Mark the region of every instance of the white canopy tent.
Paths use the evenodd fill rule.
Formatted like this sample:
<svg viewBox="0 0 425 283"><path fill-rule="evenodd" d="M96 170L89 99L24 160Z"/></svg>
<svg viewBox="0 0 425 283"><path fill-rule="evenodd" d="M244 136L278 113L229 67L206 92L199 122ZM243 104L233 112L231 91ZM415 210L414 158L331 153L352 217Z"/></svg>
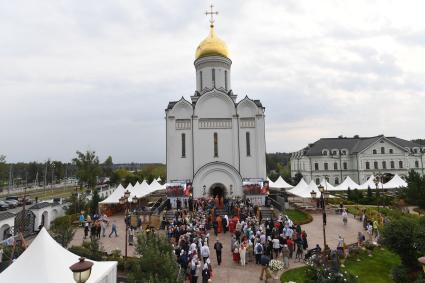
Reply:
<svg viewBox="0 0 425 283"><path fill-rule="evenodd" d="M385 189L389 189L404 188L408 186L407 182L400 177L400 176L396 174L392 179L383 185L384 190Z"/></svg>
<svg viewBox="0 0 425 283"><path fill-rule="evenodd" d="M271 184L269 183L269 187L272 188L285 189L289 189L293 188L293 186L289 184L280 176L279 176L277 180Z"/></svg>
<svg viewBox="0 0 425 283"><path fill-rule="evenodd" d="M274 183L268 176L266 179L269 183L269 187L274 187Z"/></svg>
<svg viewBox="0 0 425 283"><path fill-rule="evenodd" d="M165 189L165 186L160 184L156 179L154 180L153 180L151 184L149 186L149 192L151 193L156 191Z"/></svg>
<svg viewBox="0 0 425 283"><path fill-rule="evenodd" d="M320 185L324 187L326 189L324 190L331 191L335 191L335 187L328 182L324 179L322 179L322 182L321 180Z"/></svg>
<svg viewBox="0 0 425 283"><path fill-rule="evenodd" d="M308 185L304 182L307 185L305 186L298 186L298 185L289 191L287 192L289 193L302 198L311 198L311 193L312 191L316 192L316 197L320 197L321 194L317 186L314 181L311 181Z"/></svg>
<svg viewBox="0 0 425 283"><path fill-rule="evenodd" d="M103 204L117 204L119 203L119 199L123 196L126 189L120 184L106 199L98 203Z"/></svg>
<svg viewBox="0 0 425 283"><path fill-rule="evenodd" d="M356 183L355 183L348 175L345 180L340 184L333 189L336 191L346 191L349 186L351 190L358 189L359 189L360 186Z"/></svg>
<svg viewBox="0 0 425 283"><path fill-rule="evenodd" d="M298 184L289 191L287 192L290 192L295 189L296 189L296 191L300 190L306 187L308 187L308 185L305 181L304 179L301 179Z"/></svg>
<svg viewBox="0 0 425 283"><path fill-rule="evenodd" d="M44 227L43 227L37 236L30 245L18 258L15 262L14 262L0 274L0 282L9 282L54 283L75 283L72 272L69 268L73 264L78 262L79 256L72 253L60 245L52 238ZM99 262L93 261L93 265L90 277L87 283L116 283L117 275L117 262L113 261L105 261Z"/></svg>
<svg viewBox="0 0 425 283"><path fill-rule="evenodd" d="M369 186L372 189L376 189L375 178L374 174L373 176L372 174L367 180L366 182L360 185L358 189L361 190L367 190ZM378 189L382 188L382 184L380 181L378 184Z"/></svg>

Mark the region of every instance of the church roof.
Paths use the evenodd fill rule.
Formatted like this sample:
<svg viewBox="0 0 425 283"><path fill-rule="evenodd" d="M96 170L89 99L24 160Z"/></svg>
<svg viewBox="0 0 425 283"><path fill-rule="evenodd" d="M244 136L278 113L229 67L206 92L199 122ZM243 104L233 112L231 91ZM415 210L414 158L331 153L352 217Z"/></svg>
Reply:
<svg viewBox="0 0 425 283"><path fill-rule="evenodd" d="M209 34L198 46L196 50L195 59L195 60L201 58L201 57L212 56L216 55L221 56L228 58L229 58L229 52L227 46L225 42L219 38L217 36L214 29L214 25L212 23L210 26L210 30Z"/></svg>
<svg viewBox="0 0 425 283"><path fill-rule="evenodd" d="M385 136L380 135L379 136L369 137L360 137L356 136L351 138L349 137L327 138L322 138L310 145L305 149L305 155L310 156L315 156L322 155L322 151L325 149L329 150L338 149L347 149L349 152L349 154L358 153L364 150ZM384 137L400 147L404 148L421 147L420 145L413 142L395 137Z"/></svg>

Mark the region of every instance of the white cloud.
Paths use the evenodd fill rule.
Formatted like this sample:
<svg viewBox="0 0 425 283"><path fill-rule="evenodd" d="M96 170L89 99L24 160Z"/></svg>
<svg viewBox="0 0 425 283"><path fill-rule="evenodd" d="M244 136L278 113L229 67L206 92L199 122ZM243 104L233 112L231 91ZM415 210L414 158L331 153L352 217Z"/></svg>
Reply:
<svg viewBox="0 0 425 283"><path fill-rule="evenodd" d="M165 139L164 110L169 100L190 96L194 90L194 52L197 45L208 33L208 21L203 13L210 3L198 1L111 1L53 1L20 0L16 1L0 1L0 106L1 150L10 161L55 159L70 160L76 150L89 147L98 151L102 158L110 154L118 161L165 161ZM217 32L228 44L233 62L232 73L234 93L260 99L267 110L267 151L295 151L321 137L353 134L368 135L385 134L409 138L420 137L425 131L422 112L425 101L425 44L423 38L425 27L422 14L425 5L424 1L379 0L315 1L311 0L263 1L246 0L228 1L221 0L214 3L220 13L217 20Z"/></svg>

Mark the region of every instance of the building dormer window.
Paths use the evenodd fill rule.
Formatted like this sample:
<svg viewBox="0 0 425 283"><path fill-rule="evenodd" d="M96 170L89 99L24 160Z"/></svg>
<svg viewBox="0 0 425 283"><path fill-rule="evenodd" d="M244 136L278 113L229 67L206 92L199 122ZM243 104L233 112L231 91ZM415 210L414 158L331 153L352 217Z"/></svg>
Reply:
<svg viewBox="0 0 425 283"><path fill-rule="evenodd" d="M389 149L389 153L391 154L395 153L393 151L393 149Z"/></svg>
<svg viewBox="0 0 425 283"><path fill-rule="evenodd" d="M372 153L374 154L377 154L377 150L375 149L374 148Z"/></svg>
<svg viewBox="0 0 425 283"><path fill-rule="evenodd" d="M332 155L337 155L339 153L335 150L333 150L332 153Z"/></svg>
<svg viewBox="0 0 425 283"><path fill-rule="evenodd" d="M324 156L328 156L329 155L329 151L327 149L323 149L322 151L322 155Z"/></svg>

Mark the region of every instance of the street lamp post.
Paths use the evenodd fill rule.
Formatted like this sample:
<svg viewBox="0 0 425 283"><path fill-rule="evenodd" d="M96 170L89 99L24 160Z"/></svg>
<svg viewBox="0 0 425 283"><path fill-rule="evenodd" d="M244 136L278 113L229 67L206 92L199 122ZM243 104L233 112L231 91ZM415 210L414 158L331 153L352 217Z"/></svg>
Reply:
<svg viewBox="0 0 425 283"><path fill-rule="evenodd" d="M128 210L129 203L128 199L130 195L130 193L127 189L124 193L123 197L120 198L119 202L121 205L125 205L125 259L124 257L125 261L127 258L127 254L128 236L128 223L127 219L128 215Z"/></svg>
<svg viewBox="0 0 425 283"><path fill-rule="evenodd" d="M324 246L324 250L325 250L327 246L326 241L326 225L327 219L326 221L327 216L326 215L325 200L327 197L329 193L326 191L325 191L323 186L319 184L318 188L320 192L320 202L322 209L322 224L323 232ZM318 194L314 191L313 191L310 193L312 198L315 199L317 195Z"/></svg>
<svg viewBox="0 0 425 283"><path fill-rule="evenodd" d="M86 282L89 278L90 277L93 264L93 262L89 261L85 261L85 257L81 257L78 262L74 264L69 267L73 274L74 281L77 283L82 283Z"/></svg>
<svg viewBox="0 0 425 283"><path fill-rule="evenodd" d="M374 181L376 188L377 193L379 193L379 183L380 179L381 181L382 183L383 179L382 181L381 178L382 180L382 175L379 173L378 172L375 176ZM378 210L378 214L380 211L380 203L378 198L377 200ZM380 193L379 196L380 198Z"/></svg>

